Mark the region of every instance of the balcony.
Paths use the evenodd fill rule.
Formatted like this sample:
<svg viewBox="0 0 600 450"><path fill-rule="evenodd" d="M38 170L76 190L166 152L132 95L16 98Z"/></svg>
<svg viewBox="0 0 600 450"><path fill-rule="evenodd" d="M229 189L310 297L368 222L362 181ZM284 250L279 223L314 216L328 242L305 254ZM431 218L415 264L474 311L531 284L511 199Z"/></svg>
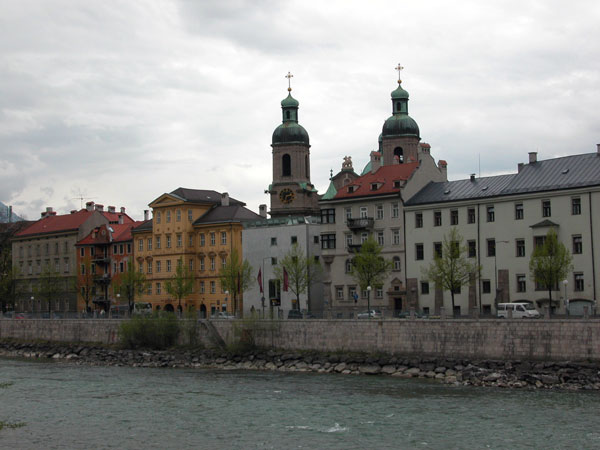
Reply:
<svg viewBox="0 0 600 450"><path fill-rule="evenodd" d="M110 274L106 273L105 274L99 275L95 275L94 278L94 282L101 284L109 284L111 280L111 278Z"/></svg>
<svg viewBox="0 0 600 450"><path fill-rule="evenodd" d="M110 262L110 258L107 256L102 255L104 254L96 254L92 257L92 261L97 264L100 263L107 264Z"/></svg>
<svg viewBox="0 0 600 450"><path fill-rule="evenodd" d="M352 245L348 245L348 252L351 253L359 253L361 250L362 244L350 244Z"/></svg>
<svg viewBox="0 0 600 450"><path fill-rule="evenodd" d="M347 224L348 228L355 231L358 230L371 230L374 225L374 218L364 217L366 218L358 218L354 219L350 218L347 219Z"/></svg>

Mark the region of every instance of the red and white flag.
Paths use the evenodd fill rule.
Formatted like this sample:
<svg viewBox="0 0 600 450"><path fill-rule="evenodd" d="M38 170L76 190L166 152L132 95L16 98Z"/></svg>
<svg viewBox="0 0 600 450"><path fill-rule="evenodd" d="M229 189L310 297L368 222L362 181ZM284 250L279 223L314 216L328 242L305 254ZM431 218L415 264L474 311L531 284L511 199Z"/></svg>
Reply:
<svg viewBox="0 0 600 450"><path fill-rule="evenodd" d="M262 275L260 267L259 270L258 274L257 279L259 286L261 294L263 293L262 279Z"/></svg>

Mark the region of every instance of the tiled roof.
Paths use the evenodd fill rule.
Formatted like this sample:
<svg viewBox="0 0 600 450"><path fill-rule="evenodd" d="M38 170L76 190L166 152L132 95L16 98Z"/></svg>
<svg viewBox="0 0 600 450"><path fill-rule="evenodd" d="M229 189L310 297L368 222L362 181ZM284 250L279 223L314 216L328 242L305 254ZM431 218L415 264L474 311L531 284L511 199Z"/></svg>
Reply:
<svg viewBox="0 0 600 450"><path fill-rule="evenodd" d="M194 225L229 222L241 222L258 220L262 219L262 217L246 208L240 205L223 206L219 205L212 208L194 222Z"/></svg>
<svg viewBox="0 0 600 450"><path fill-rule="evenodd" d="M143 223L141 220L126 224L118 224L104 225L95 228L84 238L77 242L77 245L90 245L111 242L119 242L132 241L132 235L131 231L134 227ZM111 230L112 240L110 241L106 232L104 236L96 234L94 238L94 232L101 232L101 229L107 229L108 227Z"/></svg>
<svg viewBox="0 0 600 450"><path fill-rule="evenodd" d="M153 227L152 226L153 224L151 219L146 221L140 222L135 222L140 224L138 225L134 226L131 231L134 232L139 232L152 231Z"/></svg>
<svg viewBox="0 0 600 450"><path fill-rule="evenodd" d="M213 190L201 190L185 188L181 187L169 193L178 197L185 201L207 203L220 204L221 200L221 193ZM235 204L242 205L246 204L230 197L229 200L230 204L235 205Z"/></svg>
<svg viewBox="0 0 600 450"><path fill-rule="evenodd" d="M405 205L415 205L433 203L439 203L525 193L550 191L600 185L600 155L595 153L561 157L524 164L519 173L498 176L461 180L445 182L431 182L409 200Z"/></svg>
<svg viewBox="0 0 600 450"><path fill-rule="evenodd" d="M400 193L401 187L394 187L394 181L407 181L420 164L416 162L411 163L397 164L380 167L375 173L369 172L359 177L349 184L338 190L333 200L373 196L377 196L395 193ZM371 185L375 183L381 184L377 190L371 190ZM353 187L353 191L349 192L349 187Z"/></svg>

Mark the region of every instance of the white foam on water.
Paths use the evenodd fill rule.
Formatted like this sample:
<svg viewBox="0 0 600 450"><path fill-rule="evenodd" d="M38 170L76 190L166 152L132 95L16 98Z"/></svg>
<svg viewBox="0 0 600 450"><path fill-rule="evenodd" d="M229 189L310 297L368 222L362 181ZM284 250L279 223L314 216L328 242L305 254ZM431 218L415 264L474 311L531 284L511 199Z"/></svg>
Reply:
<svg viewBox="0 0 600 450"><path fill-rule="evenodd" d="M339 423L335 423L335 425L325 430L325 432L329 433L344 432L348 430L348 429L349 428L340 426Z"/></svg>
<svg viewBox="0 0 600 450"><path fill-rule="evenodd" d="M287 429L298 429L305 430L309 430L312 428L309 426L286 426Z"/></svg>

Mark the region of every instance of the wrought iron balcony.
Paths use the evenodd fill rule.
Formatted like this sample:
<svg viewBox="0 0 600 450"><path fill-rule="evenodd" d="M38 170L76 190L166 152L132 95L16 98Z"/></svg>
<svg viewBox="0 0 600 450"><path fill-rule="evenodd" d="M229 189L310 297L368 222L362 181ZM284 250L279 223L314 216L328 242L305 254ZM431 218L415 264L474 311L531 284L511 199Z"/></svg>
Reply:
<svg viewBox="0 0 600 450"><path fill-rule="evenodd" d="M102 263L106 264L110 262L110 258L107 256L102 255L104 254L95 254L92 258L93 262L96 263Z"/></svg>
<svg viewBox="0 0 600 450"><path fill-rule="evenodd" d="M349 229L354 230L368 229L372 229L374 225L374 218L364 217L366 218L357 218L353 219L351 218L347 219L347 225Z"/></svg>
<svg viewBox="0 0 600 450"><path fill-rule="evenodd" d="M106 274L96 275L94 276L94 280L96 283L105 284L109 284L111 280L111 277L109 273L104 273Z"/></svg>
<svg viewBox="0 0 600 450"><path fill-rule="evenodd" d="M348 249L349 253L359 253L361 249L362 245L363 244L350 244L352 245L348 245Z"/></svg>

